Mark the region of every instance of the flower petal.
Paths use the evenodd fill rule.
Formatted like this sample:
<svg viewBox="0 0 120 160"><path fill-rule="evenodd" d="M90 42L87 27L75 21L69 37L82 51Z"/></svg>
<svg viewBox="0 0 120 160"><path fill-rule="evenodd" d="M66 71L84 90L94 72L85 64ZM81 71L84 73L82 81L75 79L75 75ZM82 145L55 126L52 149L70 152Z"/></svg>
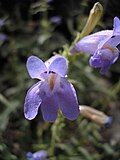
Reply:
<svg viewBox="0 0 120 160"><path fill-rule="evenodd" d="M43 118L45 121L54 122L55 121L57 117L58 107L58 101L57 96L53 95L51 96L49 96L44 99L41 105L41 109L43 117Z"/></svg>
<svg viewBox="0 0 120 160"><path fill-rule="evenodd" d="M76 52L77 53L82 52L93 55L97 49L98 46L100 42L106 39L107 38L112 36L113 31L111 30L104 30L106 31L101 31L87 36L83 38L79 41L78 41L73 49L71 49L70 53L73 54Z"/></svg>
<svg viewBox="0 0 120 160"><path fill-rule="evenodd" d="M100 72L103 74L105 74L111 65L118 59L119 53L118 49L115 47L116 48L112 48L114 49L113 52L108 49L104 48L106 49L102 49L98 50L93 56L92 55L89 61L90 65L91 66L95 68L101 68Z"/></svg>
<svg viewBox="0 0 120 160"><path fill-rule="evenodd" d="M46 61L45 60L45 65L46 65L48 69L49 67L53 61L57 58L62 57L61 55L57 54L54 56L53 56Z"/></svg>
<svg viewBox="0 0 120 160"><path fill-rule="evenodd" d="M103 59L102 64L100 71L101 74L106 74L106 73L109 69L111 65L110 61L106 60L104 60Z"/></svg>
<svg viewBox="0 0 120 160"><path fill-rule="evenodd" d="M71 120L75 120L78 116L80 112L79 109L79 107L76 94L74 87L64 78L61 78L60 87L59 92L57 93L58 95L60 106L61 109L63 114L67 119Z"/></svg>
<svg viewBox="0 0 120 160"><path fill-rule="evenodd" d="M25 99L24 108L24 114L26 119L31 120L35 118L38 112L39 107L42 101L39 94L39 88L41 84L41 82L38 82L38 83L32 86L28 91Z"/></svg>
<svg viewBox="0 0 120 160"><path fill-rule="evenodd" d="M47 153L45 150L41 150L36 152L33 154L33 159L36 160L43 160L47 159L48 154Z"/></svg>
<svg viewBox="0 0 120 160"><path fill-rule="evenodd" d="M28 71L30 76L32 77L30 78L34 78L41 79L41 76L40 75L46 71L47 71L47 68L42 60L35 56L30 56L27 61L27 65L26 63L27 69Z"/></svg>
<svg viewBox="0 0 120 160"><path fill-rule="evenodd" d="M49 59L47 63L49 63L49 67L48 65L49 69L49 71L52 71L58 74L63 77L67 74L68 67L68 63L67 59L62 56L58 55L60 56L57 55L55 56L53 56L50 60Z"/></svg>
<svg viewBox="0 0 120 160"><path fill-rule="evenodd" d="M120 35L120 21L118 17L115 17L114 20L114 26L113 24L114 28L113 31L113 35Z"/></svg>
<svg viewBox="0 0 120 160"><path fill-rule="evenodd" d="M120 22L119 18L115 17L114 19L114 23L113 27L114 25L113 32L112 34L107 37L109 38L105 38L107 39L101 41L101 43L100 43L98 48L100 49L101 48L107 46L116 47L119 43L120 45Z"/></svg>
<svg viewBox="0 0 120 160"><path fill-rule="evenodd" d="M89 62L90 66L95 68L99 68L103 65L102 64L101 60L99 56L93 56L95 55L91 56Z"/></svg>
<svg viewBox="0 0 120 160"><path fill-rule="evenodd" d="M117 46L119 43L120 45L120 35L115 35L117 36L112 35L114 36L110 36L105 39L106 40L101 41L98 47L98 49L110 47L113 48Z"/></svg>

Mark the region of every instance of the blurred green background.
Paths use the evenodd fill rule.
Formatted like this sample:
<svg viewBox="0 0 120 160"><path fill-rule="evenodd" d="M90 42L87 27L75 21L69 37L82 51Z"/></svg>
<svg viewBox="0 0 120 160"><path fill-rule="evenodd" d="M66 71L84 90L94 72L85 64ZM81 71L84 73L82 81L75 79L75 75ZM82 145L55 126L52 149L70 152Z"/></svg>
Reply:
<svg viewBox="0 0 120 160"><path fill-rule="evenodd" d="M49 150L51 145L52 136L54 136L55 142L55 155L57 160L120 160L120 90L120 59L112 66L106 76L101 76L98 70L90 68L87 60L89 59L88 55L83 54L70 58L69 69L69 79L74 85L78 95L79 103L89 105L109 115L113 115L113 122L111 126L106 129L91 121L86 119L81 115L77 120L72 122L62 118L59 123L55 126L51 123L44 122L40 113L34 120L29 121L24 118L23 109L24 100L27 90L35 81L30 78L26 69L26 60L31 55L38 55L41 59L46 60L52 56L54 52L61 53L63 49L68 50L68 48L75 38L78 31L82 31L88 17L90 10L97 1L93 0L36 0L0 0L0 79L0 160L26 160L26 153L29 151L35 152L42 149ZM101 0L100 2L103 6L104 10L103 17L95 29L94 32L101 30L113 28L113 18L117 15L120 19L120 4L119 0ZM51 135L51 130L55 134ZM54 158L50 157L51 160Z"/></svg>

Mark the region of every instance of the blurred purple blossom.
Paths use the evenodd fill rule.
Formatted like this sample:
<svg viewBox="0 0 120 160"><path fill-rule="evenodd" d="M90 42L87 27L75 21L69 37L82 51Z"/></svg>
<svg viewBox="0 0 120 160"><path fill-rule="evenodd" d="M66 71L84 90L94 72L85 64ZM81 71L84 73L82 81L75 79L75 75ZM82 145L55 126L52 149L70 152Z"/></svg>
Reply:
<svg viewBox="0 0 120 160"><path fill-rule="evenodd" d="M60 24L62 20L62 18L58 16L53 16L50 20L51 22L56 24Z"/></svg>
<svg viewBox="0 0 120 160"><path fill-rule="evenodd" d="M8 36L2 33L0 33L0 41L5 42L3 41L7 40L8 37L6 37Z"/></svg>
<svg viewBox="0 0 120 160"><path fill-rule="evenodd" d="M70 51L72 55L73 54L80 52L84 52L87 53L91 55L91 57L89 61L90 65L91 66L95 68L100 68L101 73L104 74L108 71L109 67L114 63L115 63L119 56L119 51L116 47L120 42L120 21L116 16L114 19L114 26L113 30L106 30L95 33L87 36L82 39L78 42L76 44L74 48Z"/></svg>
<svg viewBox="0 0 120 160"><path fill-rule="evenodd" d="M54 0L46 0L47 3L49 3L53 1Z"/></svg>
<svg viewBox="0 0 120 160"><path fill-rule="evenodd" d="M29 57L27 61L27 69L31 78L36 78L40 80L40 81L31 87L28 91L25 100L24 108L24 112L26 119L31 120L35 118L38 112L39 108L41 109L44 120L51 122L55 121L57 117L58 110L60 109L65 117L70 120L74 120L78 117L79 113L79 107L75 90L71 83L68 82L66 78L67 71L68 67L68 63L66 59L63 57L59 55L55 55L47 61L45 63L40 59L38 57L34 56Z"/></svg>
<svg viewBox="0 0 120 160"><path fill-rule="evenodd" d="M107 118L105 122L104 127L107 128L112 124L113 120L114 119L110 116L108 117Z"/></svg>
<svg viewBox="0 0 120 160"><path fill-rule="evenodd" d="M0 20L0 27L1 27L5 24L5 20L1 19Z"/></svg>
<svg viewBox="0 0 120 160"><path fill-rule="evenodd" d="M28 152L27 155L27 160L47 160L48 155L46 151L42 150L40 151L38 151L34 153Z"/></svg>

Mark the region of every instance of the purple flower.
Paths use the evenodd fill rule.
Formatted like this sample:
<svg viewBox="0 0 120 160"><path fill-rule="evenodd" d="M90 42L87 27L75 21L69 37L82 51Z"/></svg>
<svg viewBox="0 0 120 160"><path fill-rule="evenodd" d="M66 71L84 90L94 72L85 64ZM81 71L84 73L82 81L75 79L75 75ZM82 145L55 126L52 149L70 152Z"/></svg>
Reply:
<svg viewBox="0 0 120 160"><path fill-rule="evenodd" d="M4 42L4 41L8 39L7 35L6 35L2 33L0 33L0 41Z"/></svg>
<svg viewBox="0 0 120 160"><path fill-rule="evenodd" d="M0 20L0 28L5 24L5 20L1 19Z"/></svg>
<svg viewBox="0 0 120 160"><path fill-rule="evenodd" d="M27 160L47 160L48 155L46 151L42 150L34 153L28 152L27 155Z"/></svg>
<svg viewBox="0 0 120 160"><path fill-rule="evenodd" d="M44 120L52 122L56 120L58 111L60 109L65 117L70 120L74 120L78 117L79 113L79 108L76 93L74 87L67 81L66 76L68 67L68 63L66 59L63 57L59 55L55 55L47 61L45 63L40 59L38 57L34 56L29 57L27 61L27 69L31 78L36 78L40 80L40 81L31 87L28 91L25 99L24 110L25 117L29 120L31 120L35 118L38 112L39 106L41 110Z"/></svg>
<svg viewBox="0 0 120 160"><path fill-rule="evenodd" d="M87 36L80 40L71 51L71 54L73 54L77 52L84 52L90 54L91 56L89 62L91 67L98 68L102 69L100 70L102 74L105 74L109 68L113 63L115 63L119 56L119 51L116 47L120 42L120 21L116 16L114 19L114 26L113 30L106 30L95 33Z"/></svg>
<svg viewBox="0 0 120 160"><path fill-rule="evenodd" d="M104 127L107 128L112 124L113 120L113 119L110 115L108 118L107 116L105 123L104 122Z"/></svg>
<svg viewBox="0 0 120 160"><path fill-rule="evenodd" d="M61 23L62 18L58 16L53 16L50 20L52 23L59 24Z"/></svg>

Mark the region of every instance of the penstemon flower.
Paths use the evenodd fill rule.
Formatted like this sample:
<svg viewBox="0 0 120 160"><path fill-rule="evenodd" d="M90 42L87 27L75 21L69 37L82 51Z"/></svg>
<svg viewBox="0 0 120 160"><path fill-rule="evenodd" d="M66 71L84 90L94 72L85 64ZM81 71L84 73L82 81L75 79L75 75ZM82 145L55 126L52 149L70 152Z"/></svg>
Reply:
<svg viewBox="0 0 120 160"><path fill-rule="evenodd" d="M56 120L58 111L60 109L65 117L70 120L74 120L78 117L79 113L79 107L75 90L73 86L67 81L66 76L68 67L68 63L66 59L63 57L59 55L55 55L47 61L45 63L40 59L38 57L34 56L29 57L27 61L27 69L31 78L36 78L40 80L40 81L31 87L28 91L25 99L24 110L25 117L29 120L31 120L35 118L38 112L39 108L41 109L44 120L52 122Z"/></svg>
<svg viewBox="0 0 120 160"><path fill-rule="evenodd" d="M90 54L91 56L89 62L91 67L98 68L102 69L100 70L102 74L105 74L109 68L113 63L115 63L119 56L119 51L116 46L120 43L120 21L116 16L114 19L114 26L113 30L106 30L95 33L87 36L82 39L78 42L77 42L75 46L71 51L70 50L71 54L74 54L80 52L84 52Z"/></svg>
<svg viewBox="0 0 120 160"><path fill-rule="evenodd" d="M47 156L48 158L48 156L47 152L43 150L39 151L38 151L34 153L28 152L26 156L27 156L27 160L48 160Z"/></svg>

